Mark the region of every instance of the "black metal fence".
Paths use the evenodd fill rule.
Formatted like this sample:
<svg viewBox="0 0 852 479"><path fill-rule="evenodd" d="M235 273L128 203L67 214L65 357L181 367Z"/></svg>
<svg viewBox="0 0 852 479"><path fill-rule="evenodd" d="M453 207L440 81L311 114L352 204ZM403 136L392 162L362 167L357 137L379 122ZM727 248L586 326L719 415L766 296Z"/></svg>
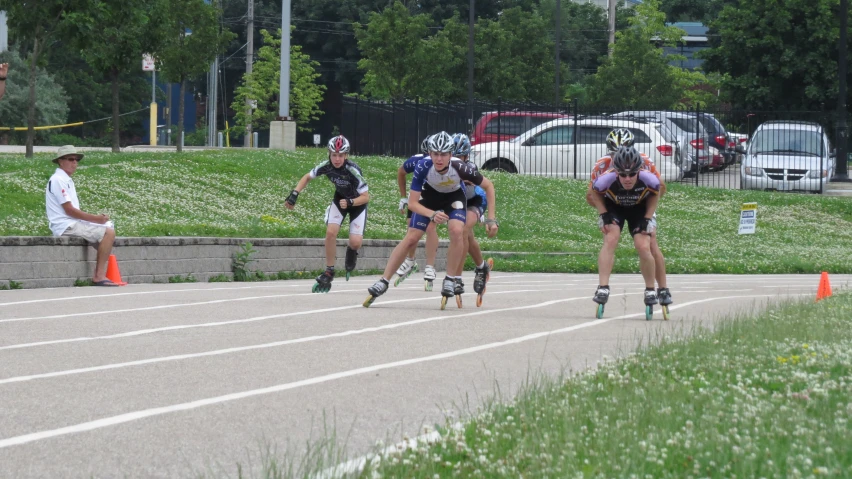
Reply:
<svg viewBox="0 0 852 479"><path fill-rule="evenodd" d="M694 109L655 111L626 108L605 109L584 107L575 103L558 105L512 102L461 104L427 104L416 101L380 102L346 97L343 102L341 132L351 138L355 154L406 157L419 152L420 143L426 136L440 131L467 133L474 145L471 160L484 170L501 170L523 174L582 179L589 178L595 161L606 154L606 136L614 129L627 128L634 134L636 148L652 159L665 181L711 187L821 192L836 169L834 146L834 114L827 111L762 111Z"/></svg>

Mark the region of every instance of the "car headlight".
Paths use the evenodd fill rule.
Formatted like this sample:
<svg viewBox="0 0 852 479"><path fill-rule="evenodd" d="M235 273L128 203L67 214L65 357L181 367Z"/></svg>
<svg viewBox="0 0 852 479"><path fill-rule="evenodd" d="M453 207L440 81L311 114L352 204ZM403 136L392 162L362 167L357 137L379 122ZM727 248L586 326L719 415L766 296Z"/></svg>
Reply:
<svg viewBox="0 0 852 479"><path fill-rule="evenodd" d="M809 178L815 179L819 179L820 177L825 178L827 177L827 170L822 170L816 169L814 170L810 170L807 176Z"/></svg>
<svg viewBox="0 0 852 479"><path fill-rule="evenodd" d="M744 171L745 175L752 176L763 176L765 171L761 168L753 167L746 166L745 168L744 166Z"/></svg>

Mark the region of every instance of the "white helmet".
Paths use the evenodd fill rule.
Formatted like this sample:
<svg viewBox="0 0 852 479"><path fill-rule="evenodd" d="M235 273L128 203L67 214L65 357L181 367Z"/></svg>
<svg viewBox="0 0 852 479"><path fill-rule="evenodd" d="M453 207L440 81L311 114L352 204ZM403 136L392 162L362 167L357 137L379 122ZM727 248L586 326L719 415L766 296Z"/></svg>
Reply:
<svg viewBox="0 0 852 479"><path fill-rule="evenodd" d="M327 145L328 151L338 153L348 153L350 150L350 143L343 135L339 135L334 137L330 139Z"/></svg>
<svg viewBox="0 0 852 479"><path fill-rule="evenodd" d="M440 152L442 153L447 152L452 153L455 149L455 143L452 136L444 131L442 131L430 137L428 148L429 152Z"/></svg>

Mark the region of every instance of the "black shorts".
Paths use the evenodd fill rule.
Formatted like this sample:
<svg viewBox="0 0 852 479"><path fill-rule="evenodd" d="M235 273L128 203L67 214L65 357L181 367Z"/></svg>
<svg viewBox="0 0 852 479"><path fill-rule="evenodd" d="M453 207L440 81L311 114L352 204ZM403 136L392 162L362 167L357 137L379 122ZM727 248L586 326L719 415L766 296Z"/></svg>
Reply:
<svg viewBox="0 0 852 479"><path fill-rule="evenodd" d="M421 197L419 203L429 209L435 211L441 210L452 219L460 220L463 224L466 220L467 203L465 194L461 189L448 193L440 193L433 190L428 191L424 190ZM410 220L409 227L418 229L425 230L431 219L415 213Z"/></svg>
<svg viewBox="0 0 852 479"><path fill-rule="evenodd" d="M635 236L636 232L633 231L640 227L641 221L645 218L646 208L644 204L640 204L632 207L625 207L607 203L607 211L613 216L615 221L619 228L623 230L626 221L631 236Z"/></svg>
<svg viewBox="0 0 852 479"><path fill-rule="evenodd" d="M467 199L467 209L475 208L479 211L481 216L483 209L483 198L478 195L473 195L475 197Z"/></svg>

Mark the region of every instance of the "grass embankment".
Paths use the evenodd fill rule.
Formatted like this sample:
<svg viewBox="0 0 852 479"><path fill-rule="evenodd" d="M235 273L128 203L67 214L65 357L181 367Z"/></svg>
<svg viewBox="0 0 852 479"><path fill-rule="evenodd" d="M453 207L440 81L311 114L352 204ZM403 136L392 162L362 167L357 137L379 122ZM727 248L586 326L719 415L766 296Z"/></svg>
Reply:
<svg viewBox="0 0 852 479"><path fill-rule="evenodd" d="M187 153L88 153L74 178L84 210L108 213L115 221L120 236L324 237L323 215L332 195L332 184L323 178L310 184L292 213L283 207L283 201L300 177L326 156L324 150L309 149L292 152L222 150ZM852 202L845 198L701 188L674 184L661 202L659 238L671 273L811 273L826 270L837 273L852 273L852 261L848 260L852 244ZM484 249L494 251L534 252L572 252L576 255L520 255L498 260L499 271L594 272L601 242L596 213L584 201L585 182L489 173L497 188L500 231L497 239L484 239L484 229L477 227ZM10 155L0 155L0 235L49 235L44 209L44 187L54 168L47 154L30 160ZM366 238L400 239L405 232L404 220L397 212L396 170L402 161L394 158L362 157L354 159L362 166L372 194ZM744 202L759 203L757 235L737 236L740 206ZM628 234L624 233L614 272L638 272L638 263Z"/></svg>
<svg viewBox="0 0 852 479"><path fill-rule="evenodd" d="M683 341L666 339L619 360L562 381L545 379L529 387L511 404L495 403L461 428L439 428L441 435L432 444L395 454L376 456L361 477L412 478L472 477L492 478L543 477L592 478L852 477L852 400L852 294L842 294L816 304L807 302L771 308L755 318L741 317L721 322L714 331L696 331Z"/></svg>

